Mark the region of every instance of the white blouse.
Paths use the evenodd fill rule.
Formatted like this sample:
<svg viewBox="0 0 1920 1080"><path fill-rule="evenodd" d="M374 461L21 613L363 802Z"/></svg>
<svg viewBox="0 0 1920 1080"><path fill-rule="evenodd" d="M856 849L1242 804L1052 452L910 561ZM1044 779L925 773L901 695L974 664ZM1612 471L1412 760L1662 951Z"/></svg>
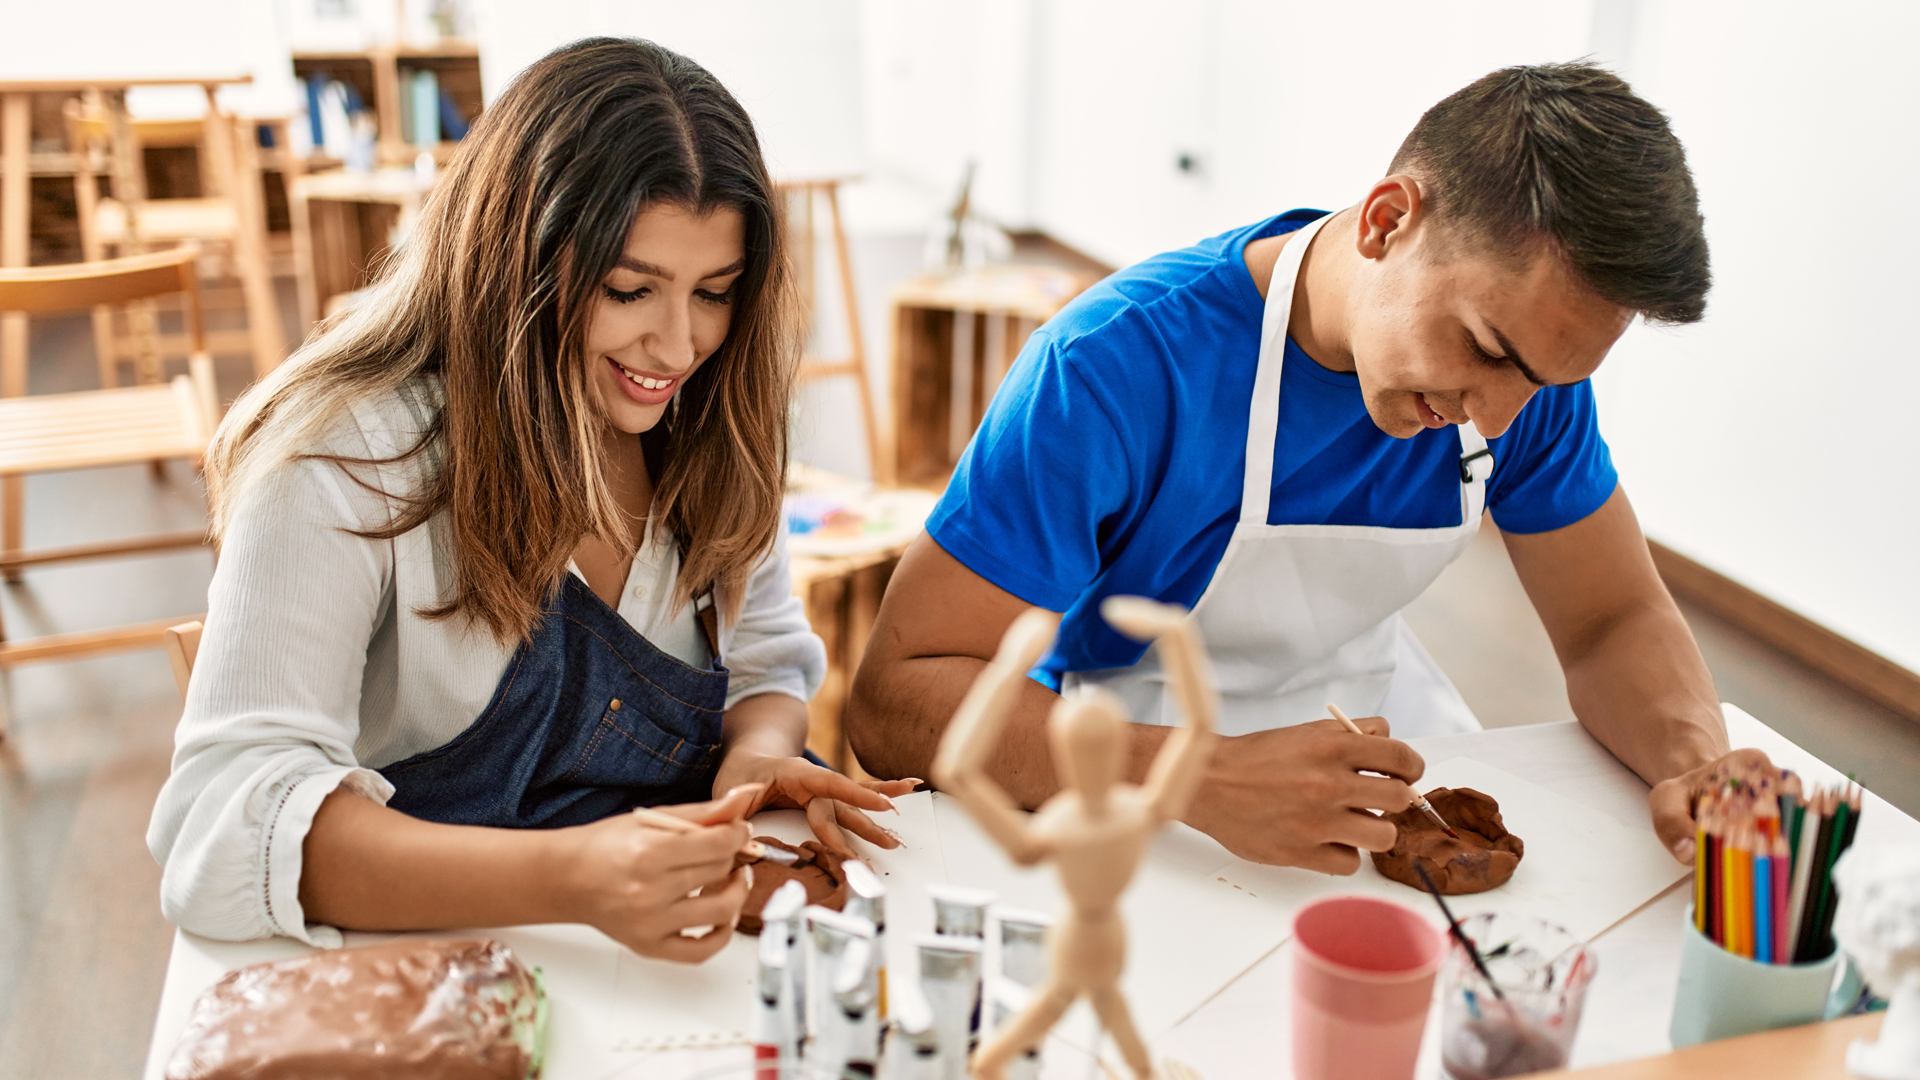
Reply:
<svg viewBox="0 0 1920 1080"><path fill-rule="evenodd" d="M514 650L464 618L426 620L417 611L435 604L452 583L451 553L444 514L393 540L367 540L350 533L386 522L389 505L333 463L309 460L285 464L244 494L223 541L169 779L160 794L148 832L148 846L163 868L161 911L177 927L229 941L283 935L328 948L341 943L337 929L306 922L298 898L303 839L322 800L341 784L383 805L395 790L375 769L445 744L473 723L488 704ZM774 549L751 575L738 622L721 627L721 647L729 670L727 707L749 696L777 691L807 701L826 675L826 654L790 587L784 523ZM695 667L711 661L691 603L669 616L680 561L674 544L650 528L620 594L617 612L656 647ZM418 390L360 404L323 440L322 451L349 457L386 457L408 448L431 416L435 394ZM384 491L414 491L423 465L419 460L353 469Z"/></svg>

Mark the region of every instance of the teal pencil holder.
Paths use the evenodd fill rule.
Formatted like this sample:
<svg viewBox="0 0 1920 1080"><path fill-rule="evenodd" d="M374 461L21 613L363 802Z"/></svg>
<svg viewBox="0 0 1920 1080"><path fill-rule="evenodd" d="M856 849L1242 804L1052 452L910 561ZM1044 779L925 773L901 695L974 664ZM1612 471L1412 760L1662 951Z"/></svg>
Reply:
<svg viewBox="0 0 1920 1080"><path fill-rule="evenodd" d="M1839 950L1824 960L1798 965L1764 964L1727 952L1695 928L1691 905L1684 920L1681 968L1670 1030L1671 1041L1676 1049L1705 1042L1823 1020L1839 960Z"/></svg>

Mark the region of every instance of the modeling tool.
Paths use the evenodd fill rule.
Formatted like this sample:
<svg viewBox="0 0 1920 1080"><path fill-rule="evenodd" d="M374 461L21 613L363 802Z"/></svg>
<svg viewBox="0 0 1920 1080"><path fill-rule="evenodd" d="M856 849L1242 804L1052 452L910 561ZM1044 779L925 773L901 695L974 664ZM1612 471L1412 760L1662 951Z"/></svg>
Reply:
<svg viewBox="0 0 1920 1080"><path fill-rule="evenodd" d="M1449 837L1458 839L1458 835L1432 807L1424 796L1415 791L1412 794L1413 805L1420 809L1431 821L1447 833ZM1354 734L1361 735L1366 734L1335 705L1329 703L1327 707L1334 718Z"/></svg>
<svg viewBox="0 0 1920 1080"><path fill-rule="evenodd" d="M688 833L703 827L684 819L649 807L641 807L633 810L633 815L644 823L666 831L681 833ZM750 860L774 862L785 866L794 866L800 857L795 853L770 847L750 839L739 851Z"/></svg>

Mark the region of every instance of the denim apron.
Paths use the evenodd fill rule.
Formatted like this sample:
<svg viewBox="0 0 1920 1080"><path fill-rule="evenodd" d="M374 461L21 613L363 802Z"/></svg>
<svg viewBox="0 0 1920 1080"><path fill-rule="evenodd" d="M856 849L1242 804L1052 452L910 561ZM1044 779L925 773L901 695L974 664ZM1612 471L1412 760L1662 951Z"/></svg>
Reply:
<svg viewBox="0 0 1920 1080"><path fill-rule="evenodd" d="M440 823L519 828L555 828L591 822L641 806L710 800L722 750L722 723L729 674L719 659L717 623L710 593L696 604L715 662L713 670L697 670L654 646L574 574L568 573L529 639L516 650L486 709L470 727L446 744L377 770L396 787L388 806L415 817Z"/></svg>

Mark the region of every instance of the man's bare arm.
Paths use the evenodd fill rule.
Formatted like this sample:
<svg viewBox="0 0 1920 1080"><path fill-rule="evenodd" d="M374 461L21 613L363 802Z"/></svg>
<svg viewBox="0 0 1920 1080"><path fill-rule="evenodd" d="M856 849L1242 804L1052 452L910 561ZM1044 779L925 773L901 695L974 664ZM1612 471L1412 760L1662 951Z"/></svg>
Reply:
<svg viewBox="0 0 1920 1080"><path fill-rule="evenodd" d="M1366 735L1353 735L1331 720L1222 739L1206 770L1200 793L1180 819L1210 834L1236 854L1251 860L1349 874L1359 867L1358 849L1387 850L1394 841L1394 827L1368 811L1404 809L1425 764L1409 746L1390 737L1384 720L1359 719ZM851 695L847 732L864 768L883 777L928 776L941 736L971 684L995 654L1007 627L1031 606L983 579L923 535L913 543L891 580ZM1018 803L1032 809L1056 792L1058 784L1046 733L1046 721L1059 697L1031 680L1021 680L986 774ZM1128 724L1127 780L1140 784L1174 728Z"/></svg>
<svg viewBox="0 0 1920 1080"><path fill-rule="evenodd" d="M1658 574L1624 490L1617 488L1605 504L1582 521L1551 532L1529 535L1507 534L1504 540L1516 571L1543 622L1565 672L1570 702L1583 726L1655 789L1650 801L1657 833L1678 856L1691 858L1691 779L1729 751L1715 685L1688 627Z"/></svg>
<svg viewBox="0 0 1920 1080"><path fill-rule="evenodd" d="M997 651L1010 624L1032 606L976 574L923 533L909 548L891 578L850 696L846 720L849 740L863 767L881 777L930 776L940 737L971 686ZM996 750L986 763L985 773L1020 805L1033 809L1057 791L1058 783L1046 734L1046 721L1059 696L1029 679L1022 679L1016 691ZM1166 728L1130 724L1129 780L1139 781L1169 733Z"/></svg>

